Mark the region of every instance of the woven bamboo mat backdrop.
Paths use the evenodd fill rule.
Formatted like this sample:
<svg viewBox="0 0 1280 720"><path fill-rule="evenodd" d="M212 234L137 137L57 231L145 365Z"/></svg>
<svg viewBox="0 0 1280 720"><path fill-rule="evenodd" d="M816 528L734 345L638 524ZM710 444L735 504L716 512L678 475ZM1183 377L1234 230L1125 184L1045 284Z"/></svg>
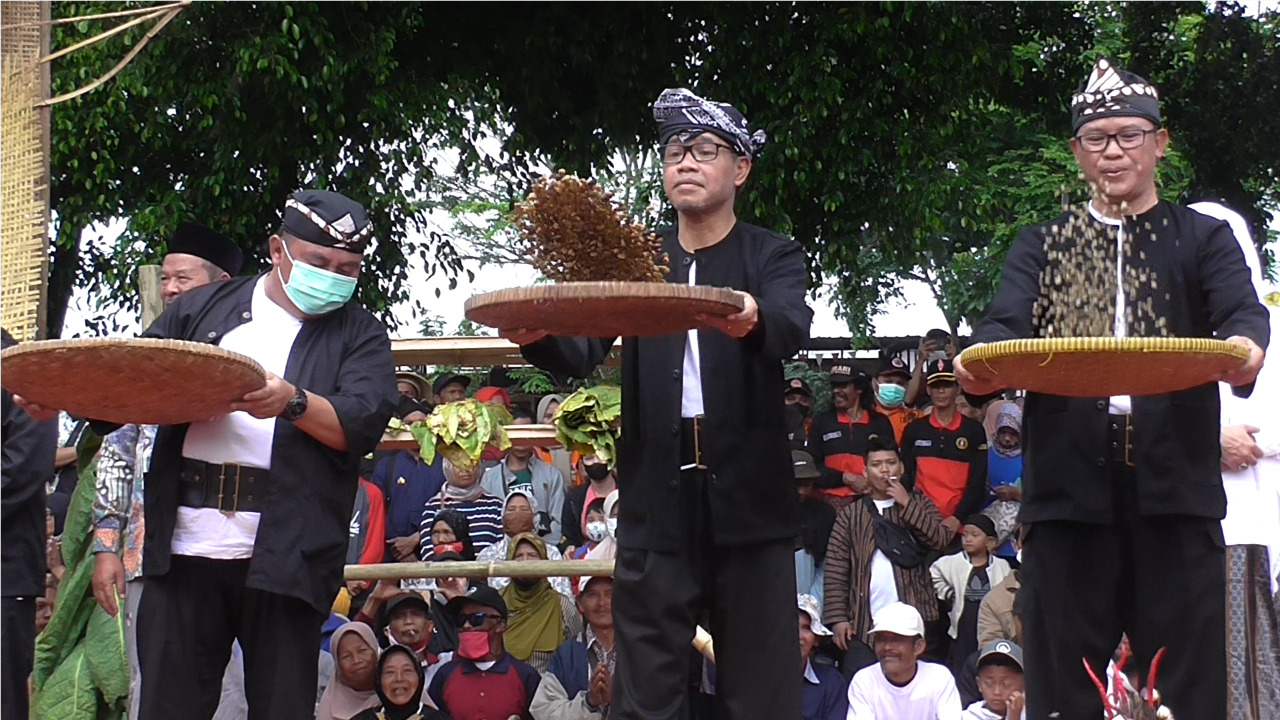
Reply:
<svg viewBox="0 0 1280 720"><path fill-rule="evenodd" d="M5 28L0 39L0 324L19 341L30 340L42 335L48 261L48 175L46 110L35 107L48 96L47 75L38 61L47 41L49 10L48 2L2 2L0 6L0 27Z"/></svg>

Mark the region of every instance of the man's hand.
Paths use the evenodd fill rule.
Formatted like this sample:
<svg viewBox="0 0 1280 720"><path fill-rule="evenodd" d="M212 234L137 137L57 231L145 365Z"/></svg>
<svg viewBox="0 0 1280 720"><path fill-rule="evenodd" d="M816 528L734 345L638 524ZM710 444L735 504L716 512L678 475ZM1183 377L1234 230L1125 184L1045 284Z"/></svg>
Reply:
<svg viewBox="0 0 1280 720"><path fill-rule="evenodd" d="M397 580L382 579L377 581L369 598L367 599L366 604L373 602L380 604L384 603L400 593L401 589Z"/></svg>
<svg viewBox="0 0 1280 720"><path fill-rule="evenodd" d="M57 579L61 580L66 570L62 554L61 541L59 537L49 536L46 541L46 564L49 572L54 575Z"/></svg>
<svg viewBox="0 0 1280 720"><path fill-rule="evenodd" d="M600 663L590 678L587 702L595 709L612 703L612 677L608 669L608 663Z"/></svg>
<svg viewBox="0 0 1280 720"><path fill-rule="evenodd" d="M1012 485L1001 485L994 488L994 493L997 499L1003 501L1009 501L1020 502L1022 495L1021 489Z"/></svg>
<svg viewBox="0 0 1280 720"><path fill-rule="evenodd" d="M1251 339L1241 336L1232 336L1225 341L1249 349L1249 358L1244 364L1229 372L1221 374L1211 379L1224 382L1234 387L1246 385L1255 381L1264 361L1264 351Z"/></svg>
<svg viewBox="0 0 1280 720"><path fill-rule="evenodd" d="M850 642L853 638L854 632L850 622L838 622L831 628L833 640L838 647L843 651L847 651L849 647Z"/></svg>
<svg viewBox="0 0 1280 720"><path fill-rule="evenodd" d="M869 485L864 475L860 475L848 472L842 473L842 481L844 485L852 490L856 494L864 494L868 491Z"/></svg>
<svg viewBox="0 0 1280 720"><path fill-rule="evenodd" d="M995 381L980 380L969 371L961 361L960 357L956 356L953 361L953 368L958 381L963 390L973 395L989 395L1005 388Z"/></svg>
<svg viewBox="0 0 1280 720"><path fill-rule="evenodd" d="M345 585L350 597L353 599L364 592L368 589L368 581L362 580L345 580Z"/></svg>
<svg viewBox="0 0 1280 720"><path fill-rule="evenodd" d="M908 492L902 485L897 478L890 478L888 484L887 492L892 499L902 507L906 507L910 501L910 497Z"/></svg>
<svg viewBox="0 0 1280 720"><path fill-rule="evenodd" d="M415 534L393 539L392 544L392 550L398 562L413 562L418 560L418 552L420 548L420 532Z"/></svg>
<svg viewBox="0 0 1280 720"><path fill-rule="evenodd" d="M43 422L57 418L59 410L52 408L48 408L38 404L30 402L18 395L13 395L13 401L37 422Z"/></svg>
<svg viewBox="0 0 1280 720"><path fill-rule="evenodd" d="M1263 456L1263 452L1254 439L1254 434L1259 433L1259 428L1247 425L1233 425L1222 429L1220 438L1221 446L1221 468L1225 471L1239 471L1255 464Z"/></svg>
<svg viewBox="0 0 1280 720"><path fill-rule="evenodd" d="M256 418L263 419L274 418L280 415L289 401L295 396L297 391L296 387L274 374L266 372L267 382L263 388L246 394L240 401L232 404L232 411L243 411Z"/></svg>
<svg viewBox="0 0 1280 720"><path fill-rule="evenodd" d="M532 344L541 340L550 334L544 330L523 328L512 328L499 330L499 336L508 340L517 345L522 346Z"/></svg>
<svg viewBox="0 0 1280 720"><path fill-rule="evenodd" d="M463 577L451 578L445 578L441 577L436 579L436 589L445 597L447 601L467 594L468 586L468 579Z"/></svg>
<svg viewBox="0 0 1280 720"><path fill-rule="evenodd" d="M962 528L961 521L955 517L951 516L944 519L942 522L943 527L947 529L953 536L959 533Z"/></svg>
<svg viewBox="0 0 1280 720"><path fill-rule="evenodd" d="M116 617L119 609L116 597L123 598L125 594L125 572L121 558L115 552L99 552L94 555L94 568L91 581L92 592L96 601L109 616Z"/></svg>
<svg viewBox="0 0 1280 720"><path fill-rule="evenodd" d="M705 314L697 314L696 319L700 325L707 326L720 330L731 337L738 338L744 337L754 330L759 321L759 309L756 300L747 292L735 291L736 295L743 299L744 306L742 311L726 316L721 316Z"/></svg>

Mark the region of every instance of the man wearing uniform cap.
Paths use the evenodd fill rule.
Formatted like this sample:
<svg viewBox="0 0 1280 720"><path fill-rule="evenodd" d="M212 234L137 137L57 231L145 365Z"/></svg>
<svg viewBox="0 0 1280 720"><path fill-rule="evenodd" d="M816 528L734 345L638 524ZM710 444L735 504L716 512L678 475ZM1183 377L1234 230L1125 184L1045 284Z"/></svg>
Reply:
<svg viewBox="0 0 1280 720"><path fill-rule="evenodd" d="M306 190L288 197L280 230L268 239L272 269L255 277L238 278L193 289L176 298L143 336L206 342L254 358L266 371L267 384L233 404L230 415L158 429L145 489L145 545L142 568L148 583L138 611L138 649L143 680L140 719L211 718L218 703L220 682L235 639L242 646L250 716L300 720L313 717L321 625L340 586L360 458L375 448L395 406L394 366L385 326L352 299L373 227L363 207L336 192ZM28 404L28 412L41 416L50 410Z"/></svg>
<svg viewBox="0 0 1280 720"><path fill-rule="evenodd" d="M621 496L614 612L619 665L610 716L623 720L679 718L689 702L690 643L703 612L709 612L718 652L716 715L723 720L798 717L801 705L800 688L772 683L778 666L799 665L793 610L793 556L798 504L792 486L785 424L782 362L796 353L808 336L812 312L804 300L808 276L801 245L767 230L738 221L732 205L766 139L734 106L701 98L686 89L668 89L654 102L666 194L677 214L677 226L659 233L670 267L667 282L733 288L745 309L731 316L704 316L701 328L655 337L624 337L622 353L622 425L628 429L618 449L617 478ZM606 358L614 339L553 337L535 328L503 329L531 363L556 373L585 378Z"/></svg>
<svg viewBox="0 0 1280 720"><path fill-rule="evenodd" d="M867 492L865 473L865 451L868 440L874 437L894 437L894 430L888 419L875 410L875 402L871 395L871 381L868 375L846 363L836 363L829 371L833 407L814 418L807 447L822 475L815 482L825 499L838 510Z"/></svg>
<svg viewBox="0 0 1280 720"><path fill-rule="evenodd" d="M1221 525L1227 506L1220 474L1219 379L1247 397L1258 373L1270 335L1268 313L1256 296L1244 257L1227 223L1160 199L1154 174L1169 145L1155 86L1101 58L1071 100L1072 152L1095 197L1083 208L1041 226L1023 228L1007 255L998 292L971 337L978 343L1052 335L1032 314L1065 313L1088 287L1068 282L1059 291L1044 282L1062 261L1057 251L1076 228L1115 242L1117 260L1110 276L1147 277L1150 282L1116 284L1114 302L1104 297L1116 336L1219 338L1248 350L1248 360L1236 369L1191 388L1158 396L1066 397L1029 392L1024 405L1022 521L1026 531L1021 575L1027 657L1028 717L1098 717L1102 702L1080 661L1083 657L1100 677L1123 633L1129 637L1139 673L1161 647L1167 648L1159 669L1165 702L1179 718L1226 717L1225 555ZM955 370L969 392L982 395L1002 388L980 381L961 364ZM1143 309L1155 322L1132 322Z"/></svg>
<svg viewBox="0 0 1280 720"><path fill-rule="evenodd" d="M886 417L894 428L895 440L900 443L905 426L922 416L915 408L908 405L906 401L912 379L912 374L904 360L896 355L884 355L881 359L877 374L871 383L876 403L876 410Z"/></svg>
<svg viewBox="0 0 1280 720"><path fill-rule="evenodd" d="M788 441L793 451L803 449L807 443L809 431L813 421L811 414L813 403L813 394L807 382L800 378L793 378L787 381L784 391L784 401L787 412L786 424Z"/></svg>
<svg viewBox="0 0 1280 720"><path fill-rule="evenodd" d="M962 528L961 519L978 512L985 496L987 477L988 448L986 433L981 423L962 415L954 405L959 389L951 360L935 359L927 362L924 371L931 407L929 414L912 422L903 432L902 447L908 478L916 489L934 502L943 518L943 523L953 537L958 536Z"/></svg>

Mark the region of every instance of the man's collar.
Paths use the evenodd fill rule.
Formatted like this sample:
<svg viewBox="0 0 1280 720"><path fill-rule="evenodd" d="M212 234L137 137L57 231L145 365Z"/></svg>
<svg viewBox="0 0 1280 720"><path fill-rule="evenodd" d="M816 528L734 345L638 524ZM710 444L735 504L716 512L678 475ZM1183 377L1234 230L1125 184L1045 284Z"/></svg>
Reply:
<svg viewBox="0 0 1280 720"><path fill-rule="evenodd" d="M494 661L494 665L484 672L505 674L510 667L511 661L511 656L505 652ZM461 665L461 671L465 674L471 674L482 671L476 666L475 661L464 659Z"/></svg>
<svg viewBox="0 0 1280 720"><path fill-rule="evenodd" d="M811 660L807 659L806 660L805 666L803 674L804 680L814 685L819 685L820 681L814 670Z"/></svg>

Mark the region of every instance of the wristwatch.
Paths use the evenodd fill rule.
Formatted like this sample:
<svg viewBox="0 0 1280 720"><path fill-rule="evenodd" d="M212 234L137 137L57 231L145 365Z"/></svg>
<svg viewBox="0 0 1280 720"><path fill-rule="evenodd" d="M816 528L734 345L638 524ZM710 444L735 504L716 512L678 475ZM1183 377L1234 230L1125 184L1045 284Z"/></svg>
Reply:
<svg viewBox="0 0 1280 720"><path fill-rule="evenodd" d="M304 415L308 406L308 399L305 390L298 386L295 396L289 400L279 417L293 423Z"/></svg>

